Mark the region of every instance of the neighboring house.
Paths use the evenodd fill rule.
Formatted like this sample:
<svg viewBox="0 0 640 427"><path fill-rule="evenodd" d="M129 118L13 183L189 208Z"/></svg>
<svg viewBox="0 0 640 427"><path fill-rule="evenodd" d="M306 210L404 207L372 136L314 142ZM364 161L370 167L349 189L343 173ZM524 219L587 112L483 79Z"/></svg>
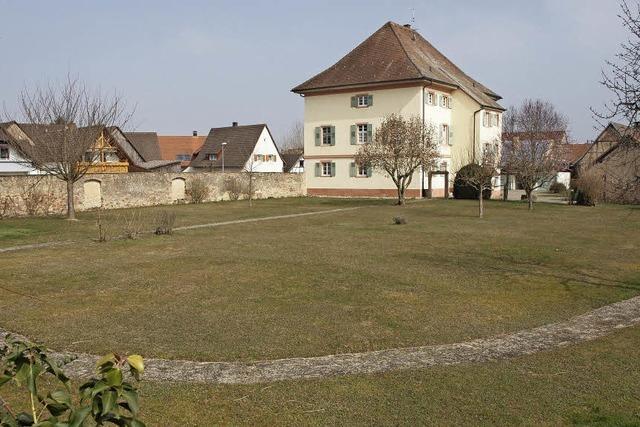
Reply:
<svg viewBox="0 0 640 427"><path fill-rule="evenodd" d="M121 130L116 127L93 126L91 127L79 128L79 132L86 132L95 143L85 154L82 162L90 164L87 170L87 174L105 173L109 174L150 171L180 171L179 162L153 161L146 161L129 141ZM44 125L9 122L0 124L0 129L4 135L12 140L15 144L2 144L4 145L37 144L39 139L38 135L42 135L48 131L47 135L56 135L56 131L61 125ZM14 158L19 158L19 153L14 153ZM32 171L28 173L43 173ZM27 168L25 162L22 167Z"/></svg>
<svg viewBox="0 0 640 427"><path fill-rule="evenodd" d="M29 166L27 162L20 155L13 146L9 144L10 136L3 131L2 124L0 124L0 175L20 175L37 174L38 172Z"/></svg>
<svg viewBox="0 0 640 427"><path fill-rule="evenodd" d="M194 154L198 152L204 143L206 137L197 135L197 132L194 131L192 136L158 136L158 141L162 158L166 160L172 159L181 161L181 165L183 169L189 166L193 158Z"/></svg>
<svg viewBox="0 0 640 427"><path fill-rule="evenodd" d="M283 172L283 161L280 153L266 124L262 124L239 126L235 121L231 127L212 128L204 143L187 169L186 172L209 171L229 171L276 172Z"/></svg>
<svg viewBox="0 0 640 427"><path fill-rule="evenodd" d="M283 171L286 173L304 173L304 156L302 150L287 150L282 152L282 157L284 165Z"/></svg>
<svg viewBox="0 0 640 427"><path fill-rule="evenodd" d="M360 145L371 141L383 119L391 113L399 113L406 117L418 116L436 129L439 136L440 156L435 170L417 171L407 192L407 197L418 197L422 195L447 196L454 180L448 174L471 162L486 147L500 149L503 107L497 102L501 97L485 86L468 76L412 28L388 22L334 65L291 90L303 96L305 105L304 132L305 177L308 194L322 196L396 196L396 190L392 180L382 171L372 170L365 165L356 165L354 157Z"/></svg>
<svg viewBox="0 0 640 427"><path fill-rule="evenodd" d="M154 160L175 161L179 161L182 169L188 168L193 158L194 153L198 152L206 137L200 136L194 131L192 136L160 136L155 132L129 132L126 134L132 143L145 159Z"/></svg>
<svg viewBox="0 0 640 427"><path fill-rule="evenodd" d="M640 203L640 130L637 125L633 126L627 126L616 123L610 123L601 133L588 150L576 164L573 171L575 177L579 177L589 171L593 171L601 176L604 182L603 197L605 201L624 203Z"/></svg>
<svg viewBox="0 0 640 427"><path fill-rule="evenodd" d="M541 189L548 189L553 183L562 183L568 188L570 184L571 176L571 167L581 156L581 152L583 155L590 144L569 144L567 135L565 131L553 131L540 134L540 140L546 143L560 145L565 150L564 159L565 166L551 179L547 182L541 183ZM518 132L510 133L505 132L502 136L503 146L503 150L508 149L509 143L516 142L523 138L523 134ZM509 175L508 180L509 190L517 190L522 189L515 176ZM501 178L504 180L504 185L506 185L506 175Z"/></svg>

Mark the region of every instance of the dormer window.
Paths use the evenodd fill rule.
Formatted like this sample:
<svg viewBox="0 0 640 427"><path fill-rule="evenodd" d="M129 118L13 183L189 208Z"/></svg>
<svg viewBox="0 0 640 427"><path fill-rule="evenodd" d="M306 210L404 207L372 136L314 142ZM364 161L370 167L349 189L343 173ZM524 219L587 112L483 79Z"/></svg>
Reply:
<svg viewBox="0 0 640 427"><path fill-rule="evenodd" d="M373 96L364 94L363 95L359 95L351 97L351 107L354 108L367 108L372 106L373 104Z"/></svg>
<svg viewBox="0 0 640 427"><path fill-rule="evenodd" d="M207 157L209 161L216 161L218 157L216 153L212 153L208 154L208 157Z"/></svg>

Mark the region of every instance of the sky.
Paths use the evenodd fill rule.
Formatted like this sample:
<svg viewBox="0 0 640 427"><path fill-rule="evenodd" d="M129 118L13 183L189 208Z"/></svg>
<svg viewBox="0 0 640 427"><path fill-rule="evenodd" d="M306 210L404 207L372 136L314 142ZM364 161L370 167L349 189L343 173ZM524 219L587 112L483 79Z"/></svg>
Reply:
<svg viewBox="0 0 640 427"><path fill-rule="evenodd" d="M471 76L501 95L504 108L528 98L549 99L569 120L572 139L577 142L595 139L598 130L588 107L601 107L610 94L598 83L606 60L611 59L626 36L618 17L618 0L330 0L309 2L303 0L239 1L98 0L56 1L0 0L2 15L0 30L0 102L8 112L15 111L21 89L62 81L71 73L91 87L121 94L135 110L131 128L171 135L189 135L194 129L205 135L211 127L226 126L237 120L240 124L267 123L279 140L295 122L303 118L303 98L290 92L291 88L327 68L388 21L408 24L415 15L414 28Z"/></svg>

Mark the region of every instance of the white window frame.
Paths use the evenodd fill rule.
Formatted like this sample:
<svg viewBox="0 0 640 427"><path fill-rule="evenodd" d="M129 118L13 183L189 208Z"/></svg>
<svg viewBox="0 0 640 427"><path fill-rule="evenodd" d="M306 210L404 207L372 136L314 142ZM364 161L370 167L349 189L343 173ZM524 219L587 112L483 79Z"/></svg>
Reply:
<svg viewBox="0 0 640 427"><path fill-rule="evenodd" d="M430 91L428 91L427 94L427 104L432 106L435 105L436 94L434 92Z"/></svg>
<svg viewBox="0 0 640 427"><path fill-rule="evenodd" d="M368 166L365 164L357 164L356 162L356 177L368 177Z"/></svg>
<svg viewBox="0 0 640 427"><path fill-rule="evenodd" d="M449 145L450 139L450 129L448 124L442 124L441 127L442 144L447 145Z"/></svg>
<svg viewBox="0 0 640 427"><path fill-rule="evenodd" d="M369 96L367 95L357 95L356 98L356 104L357 108L364 108L369 107Z"/></svg>
<svg viewBox="0 0 640 427"><path fill-rule="evenodd" d="M215 153L210 153L209 155L208 153L207 159L210 161L216 161L217 159L217 154Z"/></svg>
<svg viewBox="0 0 640 427"><path fill-rule="evenodd" d="M369 142L368 137L368 124L358 124L356 125L357 133L357 143L360 144L365 144Z"/></svg>
<svg viewBox="0 0 640 427"><path fill-rule="evenodd" d="M330 161L324 161L319 163L321 163L321 176L324 177L331 177L332 175L332 162Z"/></svg>
<svg viewBox="0 0 640 427"><path fill-rule="evenodd" d="M332 127L330 126L322 126L321 129L321 145L324 146L331 146L333 142L331 136L331 131Z"/></svg>

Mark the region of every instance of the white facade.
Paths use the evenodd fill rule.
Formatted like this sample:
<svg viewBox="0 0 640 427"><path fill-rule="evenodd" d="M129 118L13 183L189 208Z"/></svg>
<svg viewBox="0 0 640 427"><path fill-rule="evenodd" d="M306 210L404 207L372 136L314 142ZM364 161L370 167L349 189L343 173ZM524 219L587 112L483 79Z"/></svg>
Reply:
<svg viewBox="0 0 640 427"><path fill-rule="evenodd" d="M255 145L252 153L244 167L246 171L259 172L282 172L284 167L283 161L272 137L266 126L265 125Z"/></svg>
<svg viewBox="0 0 640 427"><path fill-rule="evenodd" d="M8 144L0 140L0 175L15 175L38 174L38 172L29 166L27 162Z"/></svg>

